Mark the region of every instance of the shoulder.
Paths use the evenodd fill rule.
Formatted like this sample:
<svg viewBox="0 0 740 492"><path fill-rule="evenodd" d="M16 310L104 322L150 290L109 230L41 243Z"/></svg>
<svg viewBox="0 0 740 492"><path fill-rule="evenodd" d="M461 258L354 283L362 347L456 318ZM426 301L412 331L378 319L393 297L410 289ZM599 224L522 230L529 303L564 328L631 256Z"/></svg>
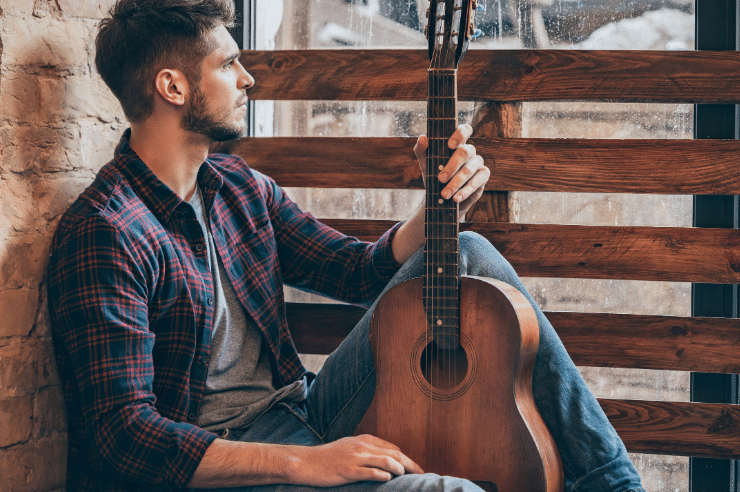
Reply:
<svg viewBox="0 0 740 492"><path fill-rule="evenodd" d="M79 241L123 241L127 235L126 231L137 221L132 220L133 216L140 215L142 210L146 208L122 175L112 163L108 163L100 170L95 179L72 204L63 215L55 233L51 248L52 255L71 241L79 245Z"/></svg>

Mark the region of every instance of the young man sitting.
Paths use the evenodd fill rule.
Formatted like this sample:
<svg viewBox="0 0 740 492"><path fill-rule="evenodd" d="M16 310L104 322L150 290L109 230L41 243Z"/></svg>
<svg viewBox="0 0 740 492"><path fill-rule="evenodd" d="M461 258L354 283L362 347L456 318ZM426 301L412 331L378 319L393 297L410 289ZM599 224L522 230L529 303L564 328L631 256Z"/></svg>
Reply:
<svg viewBox="0 0 740 492"><path fill-rule="evenodd" d="M421 274L424 213L420 210L372 244L341 235L300 210L270 178L252 170L237 156L207 154L211 143L242 136L248 90L255 82L240 63L237 45L226 30L234 17L232 0L119 0L102 24L96 41L97 70L119 100L130 123L111 160L63 217L53 242L49 268L49 300L56 351L69 416L68 492L227 488L298 491L330 486L345 490L479 490L469 481L426 474L395 445L372 436L351 436L373 397L375 378L367 328L374 300L388 287ZM613 492L642 489L626 450L573 365L548 321L536 307L541 334L533 385L536 403L561 452L568 491ZM285 283L347 302L372 306L369 312L316 376L303 369L287 328L282 290ZM438 178L445 184L441 197L458 202L463 213L481 194L490 173L467 140L472 129L463 125L449 138L454 154ZM474 234L461 236L461 273L499 278L526 292L513 270L488 242ZM421 136L414 151L423 160L428 140Z"/></svg>

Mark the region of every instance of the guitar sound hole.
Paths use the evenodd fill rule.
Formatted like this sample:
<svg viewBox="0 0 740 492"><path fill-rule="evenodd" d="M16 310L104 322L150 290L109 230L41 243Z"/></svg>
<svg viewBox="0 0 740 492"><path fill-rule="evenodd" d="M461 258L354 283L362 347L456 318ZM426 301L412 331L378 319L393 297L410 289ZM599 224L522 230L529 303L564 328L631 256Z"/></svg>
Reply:
<svg viewBox="0 0 740 492"><path fill-rule="evenodd" d="M454 349L445 349L439 348L436 342L432 341L424 349L421 354L420 364L422 373L427 382L433 387L442 390L449 390L459 385L464 379L468 371L468 360L464 349L461 347Z"/></svg>

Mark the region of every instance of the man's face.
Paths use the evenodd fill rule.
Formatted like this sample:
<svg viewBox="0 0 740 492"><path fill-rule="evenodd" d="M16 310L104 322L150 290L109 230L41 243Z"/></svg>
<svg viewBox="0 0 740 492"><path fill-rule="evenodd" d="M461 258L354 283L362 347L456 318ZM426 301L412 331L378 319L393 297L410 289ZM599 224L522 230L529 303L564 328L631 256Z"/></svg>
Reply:
<svg viewBox="0 0 740 492"><path fill-rule="evenodd" d="M223 141L237 138L243 135L246 129L245 119L247 98L246 90L254 84L254 80L241 65L238 59L239 51L236 43L224 27L220 26L209 33L209 42L216 48L203 60L200 83L191 83L190 96L182 124L185 130L205 136L212 141Z"/></svg>

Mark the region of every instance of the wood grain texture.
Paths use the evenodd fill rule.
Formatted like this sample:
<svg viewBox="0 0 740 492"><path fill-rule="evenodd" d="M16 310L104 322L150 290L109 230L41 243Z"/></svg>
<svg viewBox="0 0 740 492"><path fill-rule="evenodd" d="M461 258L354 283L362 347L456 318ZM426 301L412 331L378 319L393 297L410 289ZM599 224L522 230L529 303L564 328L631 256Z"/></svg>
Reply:
<svg viewBox="0 0 740 492"><path fill-rule="evenodd" d="M465 356L450 364L444 362L449 356L447 351L432 358L424 355L431 342L422 295L422 279L413 279L394 286L379 301L373 314L369 334L376 374L376 386L372 404L357 430L358 434L370 433L401 447L406 455L428 472L494 482L500 492L558 492L563 490L562 466L555 442L535 406L531 388L532 372L537 352L538 334L537 319L531 306L517 290L502 282L474 277L462 277L460 284L460 340ZM425 370L430 359L431 371Z"/></svg>
<svg viewBox="0 0 740 492"><path fill-rule="evenodd" d="M656 102L740 103L740 86L735 82L740 69L740 54L735 52L663 51L469 50L459 72L459 100L500 101L576 100ZM425 50L294 50L290 51L244 51L240 60L257 81L249 93L251 99L258 100L426 100L426 74L429 64Z"/></svg>
<svg viewBox="0 0 740 492"><path fill-rule="evenodd" d="M487 238L513 266L521 277L550 277L642 280L679 282L740 283L740 235L732 229L654 227L617 227L491 223L462 223L459 230L477 232ZM347 234L372 242L393 225L393 221L326 219L325 223Z"/></svg>
<svg viewBox="0 0 740 492"><path fill-rule="evenodd" d="M705 372L735 374L740 372L740 319L649 316L597 313L545 312L576 365L585 366ZM343 305L300 303L288 303L288 320L294 340L300 352L310 354L327 354L336 348L365 313L365 308Z"/></svg>
<svg viewBox="0 0 740 492"><path fill-rule="evenodd" d="M677 455L730 459L740 459L740 405L679 402L667 402L632 400L619 400L602 399L598 401L630 452Z"/></svg>
<svg viewBox="0 0 740 492"><path fill-rule="evenodd" d="M657 316L591 313L547 312L546 316L552 323L571 357L577 365L586 366L704 372L736 374L740 372L740 319Z"/></svg>
<svg viewBox="0 0 740 492"><path fill-rule="evenodd" d="M729 140L625 140L473 138L471 142L491 170L491 177L487 185L487 190L510 191L591 192L670 194L740 194L740 142ZM283 187L423 189L421 173L413 152L414 138L367 138L271 137L267 138L246 138L220 144L215 151L240 155L252 167L270 176Z"/></svg>

